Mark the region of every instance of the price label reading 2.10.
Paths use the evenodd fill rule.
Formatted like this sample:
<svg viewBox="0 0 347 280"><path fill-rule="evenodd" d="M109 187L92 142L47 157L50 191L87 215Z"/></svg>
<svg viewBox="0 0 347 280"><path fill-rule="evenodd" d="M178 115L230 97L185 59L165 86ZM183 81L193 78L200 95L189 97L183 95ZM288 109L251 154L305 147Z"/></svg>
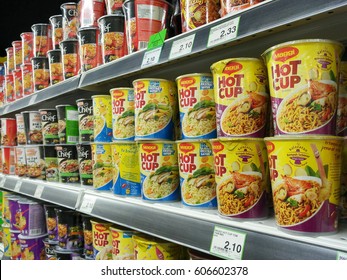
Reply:
<svg viewBox="0 0 347 280"><path fill-rule="evenodd" d="M160 54L161 54L162 47L160 47L147 51L146 52L144 55L141 66L141 68L149 67L154 65L157 64L160 58Z"/></svg>
<svg viewBox="0 0 347 280"><path fill-rule="evenodd" d="M175 59L175 58L190 54L192 51L193 46L195 37L195 33L191 35L174 41L171 48L169 59Z"/></svg>
<svg viewBox="0 0 347 280"><path fill-rule="evenodd" d="M207 46L208 48L211 47L222 44L233 39L237 37L237 33L239 24L240 17L238 17L228 21L211 28L210 31Z"/></svg>

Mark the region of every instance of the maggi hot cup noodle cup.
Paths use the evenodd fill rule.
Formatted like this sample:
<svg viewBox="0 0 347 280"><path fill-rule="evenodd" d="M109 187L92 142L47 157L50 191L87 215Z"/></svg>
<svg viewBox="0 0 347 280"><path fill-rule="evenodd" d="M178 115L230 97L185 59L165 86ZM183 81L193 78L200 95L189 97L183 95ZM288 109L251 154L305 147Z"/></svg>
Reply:
<svg viewBox="0 0 347 280"><path fill-rule="evenodd" d="M55 109L40 109L39 111L41 118L42 134L43 140L43 144L47 145L52 144L58 144L59 142L59 138L58 131L59 133L58 119L57 110Z"/></svg>
<svg viewBox="0 0 347 280"><path fill-rule="evenodd" d="M217 207L215 173L214 168L214 162L211 144L206 140L198 140L192 141L183 140L177 142L179 167L180 181L182 201L183 205L187 206L209 208L213 208Z"/></svg>
<svg viewBox="0 0 347 280"><path fill-rule="evenodd" d="M110 223L104 222L97 220L91 220L92 228L94 259L97 260L112 260L112 237L111 233L110 228L113 225Z"/></svg>
<svg viewBox="0 0 347 280"><path fill-rule="evenodd" d="M214 88L216 106L217 134L218 137L264 137L265 133L267 116L267 109L269 98L267 90L267 76L266 69L261 60L254 58L232 58L216 62L210 67L213 74Z"/></svg>
<svg viewBox="0 0 347 280"><path fill-rule="evenodd" d="M319 234L336 232L338 224L338 208L340 201L340 189L341 157L343 138L334 136L319 136L315 135L314 137L302 136L291 136L276 138L264 138L267 146L275 216L277 225L281 228L296 233L312 233Z"/></svg>
<svg viewBox="0 0 347 280"><path fill-rule="evenodd" d="M114 88L110 90L112 106L112 113L113 135L113 140L134 140L135 132L135 113L134 90L131 88Z"/></svg>
<svg viewBox="0 0 347 280"><path fill-rule="evenodd" d="M93 109L93 103L92 99L77 99L76 102L78 111L79 127L79 142L81 143L86 142L90 142L94 140L94 130Z"/></svg>
<svg viewBox="0 0 347 280"><path fill-rule="evenodd" d="M111 226L110 228L112 239L112 259L115 260L133 260L134 258L134 243L132 238L135 233L136 235L136 232L132 230L128 229L118 226L115 227Z"/></svg>
<svg viewBox="0 0 347 280"><path fill-rule="evenodd" d="M32 24L31 28L33 32L33 49L34 57L45 57L50 49L52 49L52 41L51 26L50 24L42 23L38 23L33 25Z"/></svg>
<svg viewBox="0 0 347 280"><path fill-rule="evenodd" d="M124 142L117 141L111 144L112 150L113 176L113 193L117 195L132 196L141 196L141 189L140 168L138 147L137 143L132 141Z"/></svg>
<svg viewBox="0 0 347 280"><path fill-rule="evenodd" d="M269 181L268 177L267 156L265 142L260 138L220 138L211 140L214 159L215 177L217 185L216 189L217 193L218 211L221 216L232 218L249 219L259 219L266 218L268 214L268 187Z"/></svg>
<svg viewBox="0 0 347 280"><path fill-rule="evenodd" d="M49 50L47 54L49 63L50 83L52 85L53 85L60 82L64 80L63 71L63 67L61 51L60 49L56 49L54 50Z"/></svg>
<svg viewBox="0 0 347 280"><path fill-rule="evenodd" d="M61 183L78 183L79 181L79 166L76 145L58 144L56 146L58 161L59 179Z"/></svg>
<svg viewBox="0 0 347 280"><path fill-rule="evenodd" d="M15 161L16 165L15 174L18 176L25 176L27 173L27 167L26 154L25 147L21 146L17 146L16 148L15 146Z"/></svg>
<svg viewBox="0 0 347 280"><path fill-rule="evenodd" d="M178 101L180 112L180 119L182 127L182 139L201 138L209 139L216 137L216 113L213 88L213 80L211 74L201 74L190 74L181 76L176 79L178 91Z"/></svg>
<svg viewBox="0 0 347 280"><path fill-rule="evenodd" d="M44 153L45 168L46 174L46 181L51 182L59 182L59 176L58 161L57 152L55 146L56 145L43 145Z"/></svg>
<svg viewBox="0 0 347 280"><path fill-rule="evenodd" d="M340 66L339 83L339 88L337 109L336 124L336 134L339 136L347 136L347 61L342 61Z"/></svg>
<svg viewBox="0 0 347 280"><path fill-rule="evenodd" d="M338 42L328 40L312 39L287 42L275 46L269 49L262 54L268 70L272 109L274 123L275 135L288 134L322 134L335 135L336 129L336 117L338 94L339 64L344 49L343 45Z"/></svg>
<svg viewBox="0 0 347 280"><path fill-rule="evenodd" d="M63 39L63 32L62 19L62 15L54 15L49 18L50 24L51 22L52 36L52 43L53 49L60 49L59 44Z"/></svg>
<svg viewBox="0 0 347 280"><path fill-rule="evenodd" d="M98 27L85 27L78 30L79 45L80 63L81 67L81 71L83 72L87 71L96 67L100 64L99 57L100 57L99 36L100 31Z"/></svg>
<svg viewBox="0 0 347 280"><path fill-rule="evenodd" d="M78 113L77 106L71 105L58 105L56 106L58 121L58 130L59 140L60 144L74 144L78 142L79 135L78 122Z"/></svg>
<svg viewBox="0 0 347 280"><path fill-rule="evenodd" d="M27 145L25 148L26 157L27 169L27 173L26 175L31 178L35 178L45 180L45 165L44 154L43 145Z"/></svg>
<svg viewBox="0 0 347 280"><path fill-rule="evenodd" d="M64 80L65 80L74 76L78 75L80 69L79 48L79 44L77 39L69 39L60 42L60 48L62 52L63 72Z"/></svg>
<svg viewBox="0 0 347 280"><path fill-rule="evenodd" d="M111 143L91 143L92 153L93 175L93 183L94 189L101 190L110 190L113 185L113 173L112 160L111 147Z"/></svg>
<svg viewBox="0 0 347 280"><path fill-rule="evenodd" d="M94 131L94 142L112 142L112 116L111 95L95 95L91 97L93 101Z"/></svg>
<svg viewBox="0 0 347 280"><path fill-rule="evenodd" d="M171 85L170 81L161 79L141 79L133 81L135 93L135 139L138 140L155 139L174 140L174 133L175 129L173 119L176 114L174 110L175 106L177 109L177 96L171 94Z"/></svg>
<svg viewBox="0 0 347 280"><path fill-rule="evenodd" d="M176 143L171 141L148 141L144 142L139 142L139 157L141 177L142 193L142 198L147 201L158 202L167 202L180 200L179 177L179 172Z"/></svg>
<svg viewBox="0 0 347 280"><path fill-rule="evenodd" d="M24 145L27 143L25 129L24 118L22 114L16 114L15 117L16 117L17 135L17 144L20 145Z"/></svg>
<svg viewBox="0 0 347 280"><path fill-rule="evenodd" d="M21 113L23 117L24 123L24 127L26 136L27 144L31 145L32 144L43 144L42 127L41 116L39 111L25 111Z"/></svg>
<svg viewBox="0 0 347 280"><path fill-rule="evenodd" d="M92 156L91 145L89 144L78 144L77 147L79 166L80 180L82 185L89 186L93 186L93 171Z"/></svg>
<svg viewBox="0 0 347 280"><path fill-rule="evenodd" d="M47 57L34 57L30 60L32 61L33 77L33 84L34 92L41 90L48 87L50 83L49 62Z"/></svg>
<svg viewBox="0 0 347 280"><path fill-rule="evenodd" d="M342 159L341 178L341 192L340 205L341 211L340 218L342 219L346 219L347 217L347 137L344 137L344 142L343 146Z"/></svg>

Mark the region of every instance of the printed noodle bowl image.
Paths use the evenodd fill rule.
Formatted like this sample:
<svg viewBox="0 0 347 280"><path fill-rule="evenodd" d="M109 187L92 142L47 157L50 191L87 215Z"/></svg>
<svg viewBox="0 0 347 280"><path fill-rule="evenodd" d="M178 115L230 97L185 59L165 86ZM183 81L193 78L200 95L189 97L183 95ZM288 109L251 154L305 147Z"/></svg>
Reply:
<svg viewBox="0 0 347 280"><path fill-rule="evenodd" d="M134 111L132 110L128 110L123 113L117 120L114 124L114 136L118 138L129 138L134 136L135 132L135 120Z"/></svg>
<svg viewBox="0 0 347 280"><path fill-rule="evenodd" d="M94 120L92 115L86 115L82 117L79 123L79 126L81 130L93 130L94 124Z"/></svg>
<svg viewBox="0 0 347 280"><path fill-rule="evenodd" d="M120 32L110 32L104 34L104 50L107 52L114 50L119 50L123 48L124 40L124 34Z"/></svg>
<svg viewBox="0 0 347 280"><path fill-rule="evenodd" d="M246 135L255 132L259 130L265 125L266 119L266 115L268 98L266 94L263 93L249 92L248 95L240 97L227 107L223 113L221 119L221 128L224 133L231 135Z"/></svg>
<svg viewBox="0 0 347 280"><path fill-rule="evenodd" d="M88 63L93 60L96 56L96 45L92 44L85 44L81 46L81 51L84 63Z"/></svg>
<svg viewBox="0 0 347 280"><path fill-rule="evenodd" d="M326 124L335 114L337 101L337 87L335 82L331 81L318 81L310 80L307 87L287 96L278 107L277 116L276 115L278 127L285 132L294 133L314 130Z"/></svg>
<svg viewBox="0 0 347 280"><path fill-rule="evenodd" d="M65 161L61 162L59 167L60 171L60 172L73 173L78 172L79 168L78 160L63 160Z"/></svg>
<svg viewBox="0 0 347 280"><path fill-rule="evenodd" d="M96 135L100 134L103 129L105 125L105 121L103 117L101 116L95 116L94 119L94 128L95 130L94 135Z"/></svg>
<svg viewBox="0 0 347 280"><path fill-rule="evenodd" d="M262 173L256 172L248 171L250 172L234 172L228 177L220 183L218 184L217 189L218 207L221 214L226 215L231 215L243 213L249 209L257 202L260 197L262 193Z"/></svg>
<svg viewBox="0 0 347 280"><path fill-rule="evenodd" d="M198 136L207 134L211 132L216 129L216 122L215 103L211 101L202 101L198 103L184 116L182 126L183 133L187 136Z"/></svg>
<svg viewBox="0 0 347 280"><path fill-rule="evenodd" d="M300 223L313 216L321 206L323 200L319 192L322 185L320 178L307 176L299 176L297 177L285 177L276 184L273 194L274 203L274 207L277 223L282 226L288 226Z"/></svg>
<svg viewBox="0 0 347 280"><path fill-rule="evenodd" d="M336 121L337 125L337 132L340 132L347 128L347 94L341 95L343 94L339 94L339 98L337 112L337 117Z"/></svg>
<svg viewBox="0 0 347 280"><path fill-rule="evenodd" d="M66 124L65 120L58 120L58 133L63 133L64 129L66 128Z"/></svg>
<svg viewBox="0 0 347 280"><path fill-rule="evenodd" d="M105 185L109 182L113 180L113 174L112 167L101 167L99 168L95 168L93 171L93 182L95 187L101 187Z"/></svg>
<svg viewBox="0 0 347 280"><path fill-rule="evenodd" d="M80 164L80 173L83 174L90 174L94 173L92 171L92 160L83 160Z"/></svg>
<svg viewBox="0 0 347 280"><path fill-rule="evenodd" d="M59 127L58 123L50 123L46 125L45 125L42 130L43 134L48 134L57 135L59 131ZM65 122L64 123L65 125Z"/></svg>

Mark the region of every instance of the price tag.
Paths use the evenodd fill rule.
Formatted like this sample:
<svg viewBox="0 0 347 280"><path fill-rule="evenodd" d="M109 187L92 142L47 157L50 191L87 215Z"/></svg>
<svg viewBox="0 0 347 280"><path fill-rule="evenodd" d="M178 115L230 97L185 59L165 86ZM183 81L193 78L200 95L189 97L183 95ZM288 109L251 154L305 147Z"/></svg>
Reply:
<svg viewBox="0 0 347 280"><path fill-rule="evenodd" d="M162 48L163 47L159 47L145 52L141 66L141 68L149 67L154 65L158 63L160 56Z"/></svg>
<svg viewBox="0 0 347 280"><path fill-rule="evenodd" d="M15 192L20 192L21 184L22 186L22 181L17 181L15 186L14 189Z"/></svg>
<svg viewBox="0 0 347 280"><path fill-rule="evenodd" d="M338 250L337 255L337 260L347 260L347 253L343 252L339 252Z"/></svg>
<svg viewBox="0 0 347 280"><path fill-rule="evenodd" d="M221 227L215 226L213 235L211 243L210 252L213 254L229 259L242 260L246 235L245 233L240 232Z"/></svg>
<svg viewBox="0 0 347 280"><path fill-rule="evenodd" d="M195 37L195 33L191 35L177 40L173 42L170 53L169 59L175 59L175 58L190 54L192 51L193 46Z"/></svg>
<svg viewBox="0 0 347 280"><path fill-rule="evenodd" d="M43 194L44 186L42 185L37 185L34 195L34 197L39 198L41 198L42 192Z"/></svg>
<svg viewBox="0 0 347 280"><path fill-rule="evenodd" d="M0 183L0 188L3 188L5 184L6 178L4 177L2 177Z"/></svg>
<svg viewBox="0 0 347 280"><path fill-rule="evenodd" d="M29 101L29 104L35 104L37 97L37 93L36 93L32 94L32 95Z"/></svg>
<svg viewBox="0 0 347 280"><path fill-rule="evenodd" d="M80 208L80 211L86 213L90 214L92 211L94 207L96 201L96 197L90 196L86 196L88 197L84 197Z"/></svg>
<svg viewBox="0 0 347 280"><path fill-rule="evenodd" d="M233 39L237 37L239 23L240 17L237 17L226 22L211 28L210 31L207 46L207 48L222 44Z"/></svg>

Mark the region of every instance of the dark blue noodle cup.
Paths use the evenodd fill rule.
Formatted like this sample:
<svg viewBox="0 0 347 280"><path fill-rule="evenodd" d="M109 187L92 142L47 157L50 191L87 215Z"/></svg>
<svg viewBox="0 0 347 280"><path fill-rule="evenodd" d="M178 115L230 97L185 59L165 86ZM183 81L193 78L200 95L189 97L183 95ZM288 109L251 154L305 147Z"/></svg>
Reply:
<svg viewBox="0 0 347 280"><path fill-rule="evenodd" d="M93 258L93 245L92 226L91 221L92 217L91 216L82 214L83 236L84 234L84 248L83 252L86 258Z"/></svg>

